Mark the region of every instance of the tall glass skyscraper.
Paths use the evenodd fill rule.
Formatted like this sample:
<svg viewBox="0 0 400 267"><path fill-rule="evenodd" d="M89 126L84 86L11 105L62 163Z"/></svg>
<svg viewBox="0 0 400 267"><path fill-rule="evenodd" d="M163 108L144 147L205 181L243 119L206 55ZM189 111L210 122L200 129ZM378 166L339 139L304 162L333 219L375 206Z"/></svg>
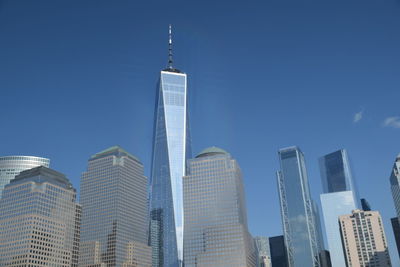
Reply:
<svg viewBox="0 0 400 267"><path fill-rule="evenodd" d="M331 259L332 266L339 267L346 267L345 257L343 250L339 228L339 216L349 214L358 207L356 194L356 190L351 173L350 166L346 150L342 149L324 156L319 159L320 170L324 193L320 195L321 203L325 226L327 241Z"/></svg>
<svg viewBox="0 0 400 267"><path fill-rule="evenodd" d="M400 219L400 154L399 154L396 159L393 167L391 173L390 180L392 195L397 215Z"/></svg>
<svg viewBox="0 0 400 267"><path fill-rule="evenodd" d="M172 42L170 33L169 46L170 44L170 54L168 67L161 72L157 90L154 131L150 197L151 197L150 220L150 243L152 247L153 259L153 267L173 267L182 266L183 254L183 229L184 223L183 206L182 179L185 174L186 168L186 160L191 157L191 149L188 120L188 110L187 75L172 67L172 55L171 48Z"/></svg>
<svg viewBox="0 0 400 267"><path fill-rule="evenodd" d="M311 198L308 180L303 153L298 147L290 147L279 150L279 157L281 170L277 172L278 186L284 235L289 267L302 267L306 266L313 267L320 267L318 236L314 214L313 205Z"/></svg>
<svg viewBox="0 0 400 267"><path fill-rule="evenodd" d="M79 244L79 232L81 207L76 202L76 191L64 175L54 170L41 166L23 171L5 186L0 203L0 266L16 267L21 266L32 266L41 267L47 266L70 267L78 267L77 263Z"/></svg>
<svg viewBox="0 0 400 267"><path fill-rule="evenodd" d="M248 231L245 198L242 176L238 163L225 151L214 146L203 151L193 159L189 160L188 167L188 174L183 178L185 223L184 234L184 261L185 267L256 267L257 257L255 243Z"/></svg>
<svg viewBox="0 0 400 267"><path fill-rule="evenodd" d="M148 227L147 216L147 179L143 173L143 166L139 159L118 146L114 146L94 155L89 159L87 171L83 173L81 183L81 203L83 208L81 234L81 242L79 262L79 267L151 267L151 249L147 244L147 231Z"/></svg>
<svg viewBox="0 0 400 267"><path fill-rule="evenodd" d="M38 166L42 166L49 167L50 161L49 159L45 158L30 156L5 156L0 158L0 196L1 198L2 191L5 185L7 185L17 175L22 171L33 168Z"/></svg>

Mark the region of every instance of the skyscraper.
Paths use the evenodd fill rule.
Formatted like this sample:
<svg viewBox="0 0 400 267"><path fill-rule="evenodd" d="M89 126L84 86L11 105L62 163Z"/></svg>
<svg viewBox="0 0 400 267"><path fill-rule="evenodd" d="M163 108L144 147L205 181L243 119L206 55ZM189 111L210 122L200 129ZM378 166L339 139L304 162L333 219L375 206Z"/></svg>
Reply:
<svg viewBox="0 0 400 267"><path fill-rule="evenodd" d="M274 237L270 237L269 240L269 244L270 252L272 267L286 267L288 266L288 262L284 238L283 236L276 236Z"/></svg>
<svg viewBox="0 0 400 267"><path fill-rule="evenodd" d="M397 213L397 217L400 217L400 154L399 154L396 159L393 167L391 173L390 180L392 196L394 201L395 208Z"/></svg>
<svg viewBox="0 0 400 267"><path fill-rule="evenodd" d="M248 232L245 197L241 172L238 163L225 151L215 147L211 147L204 150L193 159L188 161L188 174L183 178L185 223L184 234L184 261L185 267L256 267L257 258L254 240Z"/></svg>
<svg viewBox="0 0 400 267"><path fill-rule="evenodd" d="M371 211L371 207L368 201L364 198L362 198L361 201L361 206L362 210L367 211Z"/></svg>
<svg viewBox="0 0 400 267"><path fill-rule="evenodd" d="M278 186L284 235L289 267L302 267L306 266L315 267L320 267L319 252L319 247L313 205L311 198L307 174L305 165L304 156L298 147L290 147L279 150L279 157L281 170L277 172Z"/></svg>
<svg viewBox="0 0 400 267"><path fill-rule="evenodd" d="M94 155L89 159L87 171L83 173L81 183L81 202L83 210L81 232L81 242L79 262L79 267L147 267L151 266L151 249L147 244L147 179L143 173L143 166L139 159L118 146L114 146Z"/></svg>
<svg viewBox="0 0 400 267"><path fill-rule="evenodd" d="M393 217L395 218L391 218L391 220L392 228L395 239L397 250L400 257L400 222L398 217Z"/></svg>
<svg viewBox="0 0 400 267"><path fill-rule="evenodd" d="M23 266L34 266L39 267L43 266L78 267L77 260L79 244L80 206L76 202L76 192L67 178L62 174L46 167L40 166L22 172L13 179L4 189L0 204L0 266L16 267Z"/></svg>
<svg viewBox="0 0 400 267"><path fill-rule="evenodd" d="M8 184L17 175L22 171L33 168L38 166L42 166L49 167L50 161L49 159L45 158L30 156L5 156L0 158L0 198L4 186Z"/></svg>
<svg viewBox="0 0 400 267"><path fill-rule="evenodd" d="M321 201L322 211L324 219L327 240L332 266L339 267L346 267L339 228L339 216L351 213L351 211L357 208L357 203L356 190L351 173L350 166L346 150L342 149L321 157L319 161L320 170L324 193L320 195Z"/></svg>
<svg viewBox="0 0 400 267"><path fill-rule="evenodd" d="M381 217L378 211L371 211L353 210L352 214L339 216L340 230L346 258L346 266L373 267L390 267L391 263L385 234Z"/></svg>
<svg viewBox="0 0 400 267"><path fill-rule="evenodd" d="M187 75L172 66L172 49L171 28L170 26L169 45L169 56L168 67L161 71L158 87L155 115L152 164L151 173L150 206L150 243L152 247L153 263L153 267L173 267L182 266L183 254L183 233L184 219L183 208L182 179L185 174L186 166L186 160L191 157L191 149L188 120L188 110Z"/></svg>

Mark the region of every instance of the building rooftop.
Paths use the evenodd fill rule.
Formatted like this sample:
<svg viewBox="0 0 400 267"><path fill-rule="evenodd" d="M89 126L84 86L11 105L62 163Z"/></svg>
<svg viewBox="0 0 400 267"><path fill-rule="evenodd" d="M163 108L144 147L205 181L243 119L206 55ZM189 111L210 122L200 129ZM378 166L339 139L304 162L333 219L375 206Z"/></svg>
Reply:
<svg viewBox="0 0 400 267"><path fill-rule="evenodd" d="M63 186L69 189L73 189L72 185L65 175L52 169L43 166L39 166L37 167L23 171L12 180L11 179L10 184L24 181L32 178L36 178L35 179L34 181L39 183L46 182L55 182L55 183Z"/></svg>
<svg viewBox="0 0 400 267"><path fill-rule="evenodd" d="M203 157L216 155L218 154L229 155L229 153L222 149L214 146L205 149L199 153L196 157L197 158Z"/></svg>
<svg viewBox="0 0 400 267"><path fill-rule="evenodd" d="M142 162L136 157L125 150L119 146L113 146L111 147L106 149L91 156L90 160L98 159L101 158L112 155L119 157L124 156L126 156L140 163Z"/></svg>
<svg viewBox="0 0 400 267"><path fill-rule="evenodd" d="M0 161L17 160L33 160L44 161L49 162L50 160L51 159L35 156L17 155L11 155L9 156L0 156Z"/></svg>
<svg viewBox="0 0 400 267"><path fill-rule="evenodd" d="M178 73L183 74L183 72L175 68L168 68L161 70L167 72Z"/></svg>

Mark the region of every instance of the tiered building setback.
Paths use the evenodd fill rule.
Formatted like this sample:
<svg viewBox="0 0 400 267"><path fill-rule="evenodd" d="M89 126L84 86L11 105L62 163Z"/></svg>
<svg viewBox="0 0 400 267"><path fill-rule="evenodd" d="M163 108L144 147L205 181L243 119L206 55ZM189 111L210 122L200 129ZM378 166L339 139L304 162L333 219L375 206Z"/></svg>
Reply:
<svg viewBox="0 0 400 267"><path fill-rule="evenodd" d="M0 196L1 198L1 193L5 185L6 185L13 179L21 172L35 167L42 166L49 168L50 160L46 158L37 157L33 156L4 156L0 158Z"/></svg>

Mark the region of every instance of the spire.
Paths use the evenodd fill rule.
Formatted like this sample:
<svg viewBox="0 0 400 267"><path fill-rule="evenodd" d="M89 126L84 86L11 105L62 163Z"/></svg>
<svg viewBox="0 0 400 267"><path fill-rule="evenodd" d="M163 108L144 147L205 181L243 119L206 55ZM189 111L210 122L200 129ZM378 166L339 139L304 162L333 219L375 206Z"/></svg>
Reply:
<svg viewBox="0 0 400 267"><path fill-rule="evenodd" d="M172 65L173 61L172 56L172 28L170 23L169 28L169 50L168 65L168 69L173 69Z"/></svg>
<svg viewBox="0 0 400 267"><path fill-rule="evenodd" d="M167 68L162 71L165 71L178 73L182 73L181 71L173 67L173 62L172 45L172 27L170 23L169 28L169 35L168 46L169 44L168 53L168 63Z"/></svg>

